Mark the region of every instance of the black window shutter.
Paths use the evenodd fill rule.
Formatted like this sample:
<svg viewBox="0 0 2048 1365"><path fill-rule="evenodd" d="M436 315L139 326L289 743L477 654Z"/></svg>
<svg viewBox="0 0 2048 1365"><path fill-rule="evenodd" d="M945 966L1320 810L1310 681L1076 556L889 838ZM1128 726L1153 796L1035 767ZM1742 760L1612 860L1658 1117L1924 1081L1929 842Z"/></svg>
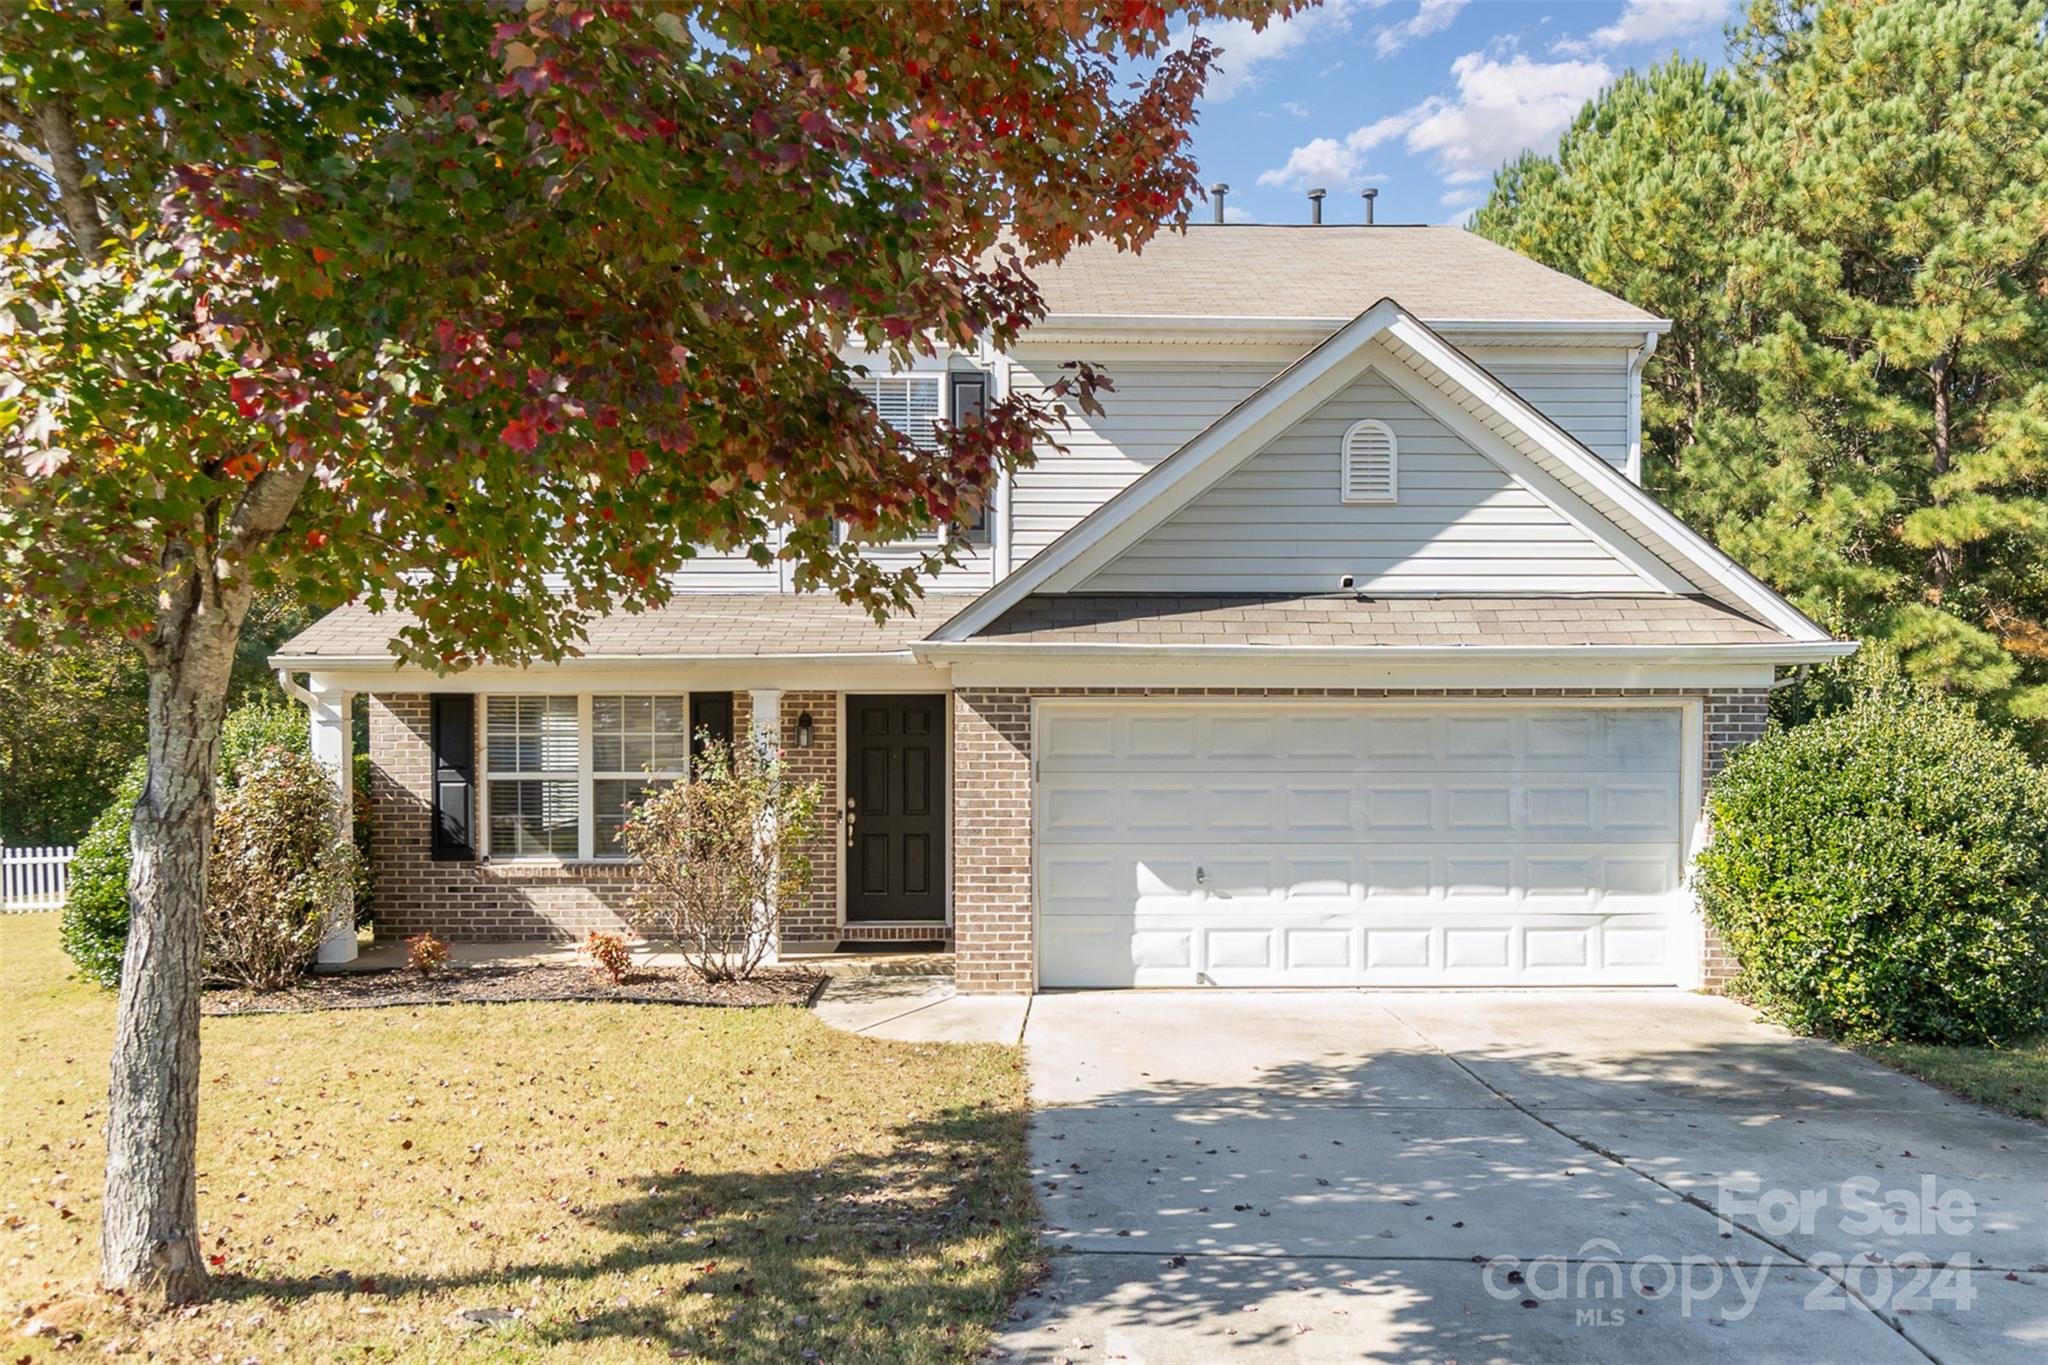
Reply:
<svg viewBox="0 0 2048 1365"><path fill-rule="evenodd" d="M952 422L960 426L974 425L985 418L987 404L987 376L979 371L963 372L950 374Z"/></svg>
<svg viewBox="0 0 2048 1365"><path fill-rule="evenodd" d="M988 376L980 371L963 371L949 374L952 422L961 427L977 424L985 419L988 396ZM989 508L985 502L976 512L974 519L968 529L971 537L979 539L985 536L989 522Z"/></svg>
<svg viewBox="0 0 2048 1365"><path fill-rule="evenodd" d="M430 694L430 746L433 770L432 790L431 860L437 861L464 861L475 860L475 697L469 694L440 693Z"/></svg>
<svg viewBox="0 0 2048 1365"><path fill-rule="evenodd" d="M690 697L690 751L693 768L701 757L706 736L722 743L730 751L734 735L734 698L731 692L691 692Z"/></svg>

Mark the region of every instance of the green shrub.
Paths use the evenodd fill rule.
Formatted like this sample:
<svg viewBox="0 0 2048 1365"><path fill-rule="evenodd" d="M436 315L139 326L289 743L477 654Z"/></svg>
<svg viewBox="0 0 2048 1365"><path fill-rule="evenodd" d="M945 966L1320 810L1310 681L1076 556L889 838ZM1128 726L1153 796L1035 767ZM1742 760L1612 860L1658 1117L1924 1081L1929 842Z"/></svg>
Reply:
<svg viewBox="0 0 2048 1365"><path fill-rule="evenodd" d="M1866 1041L1999 1042L2028 1036L2048 1022L2048 774L2029 765L2018 745L1964 708L1875 668L1859 698L1795 728L1775 731L1734 757L1709 792L1712 835L1694 874L1704 913L1729 946L1741 968L1736 987L1794 1029Z"/></svg>
<svg viewBox="0 0 2048 1365"><path fill-rule="evenodd" d="M327 771L309 755L277 745L243 757L239 780L223 797L216 817L205 907L205 959L208 972L261 992L281 989L299 980L312 965L330 913L352 896L355 851L332 837L340 802Z"/></svg>
<svg viewBox="0 0 2048 1365"><path fill-rule="evenodd" d="M95 819L76 851L71 869L71 881L59 922L61 943L82 977L111 989L118 984L129 918L127 894L132 809L141 792L146 775L146 759L133 762L111 801Z"/></svg>
<svg viewBox="0 0 2048 1365"><path fill-rule="evenodd" d="M109 988L117 987L129 920L127 894L133 809L146 777L146 759L137 759L118 792L96 818L73 860L71 885L60 920L61 943L83 977ZM304 753L311 745L304 713L281 701L260 699L231 711L225 719L218 761L218 780L223 801L262 751L275 746Z"/></svg>

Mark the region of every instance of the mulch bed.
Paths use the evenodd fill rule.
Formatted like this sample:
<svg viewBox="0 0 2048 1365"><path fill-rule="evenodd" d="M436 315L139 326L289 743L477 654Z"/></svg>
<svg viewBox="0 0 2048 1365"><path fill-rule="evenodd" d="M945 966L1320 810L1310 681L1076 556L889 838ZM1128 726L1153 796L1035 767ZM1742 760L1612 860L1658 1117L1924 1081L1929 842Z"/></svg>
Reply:
<svg viewBox="0 0 2048 1365"><path fill-rule="evenodd" d="M528 964L500 966L453 966L431 979L403 969L317 975L288 990L265 994L228 986L207 989L202 996L202 1014L216 1016L469 1003L507 1003L527 1001L566 1001L742 1007L787 1006L808 1007L826 982L825 974L795 969L766 969L747 981L712 983L686 967L637 967L616 987L581 966Z"/></svg>

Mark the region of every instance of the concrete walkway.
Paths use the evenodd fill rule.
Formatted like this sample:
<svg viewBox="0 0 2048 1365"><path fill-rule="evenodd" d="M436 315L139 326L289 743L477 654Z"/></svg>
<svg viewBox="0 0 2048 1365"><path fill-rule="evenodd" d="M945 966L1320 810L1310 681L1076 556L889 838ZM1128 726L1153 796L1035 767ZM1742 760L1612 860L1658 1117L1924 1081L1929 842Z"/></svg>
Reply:
<svg viewBox="0 0 2048 1365"><path fill-rule="evenodd" d="M950 975L873 971L836 973L813 1007L814 1013L829 1025L867 1036L917 1042L992 1042L1014 1045L1020 1040L1031 1001L1024 996L963 996L956 993Z"/></svg>
<svg viewBox="0 0 2048 1365"><path fill-rule="evenodd" d="M2037 1361L2048 1358L2048 1128L1984 1111L1849 1053L1763 1025L1734 1003L1673 992L1482 993L1105 993L1038 996L1024 1032L1035 1104L1031 1151L1054 1258L1050 1279L1020 1304L1000 1346L1014 1360L1237 1361Z"/></svg>

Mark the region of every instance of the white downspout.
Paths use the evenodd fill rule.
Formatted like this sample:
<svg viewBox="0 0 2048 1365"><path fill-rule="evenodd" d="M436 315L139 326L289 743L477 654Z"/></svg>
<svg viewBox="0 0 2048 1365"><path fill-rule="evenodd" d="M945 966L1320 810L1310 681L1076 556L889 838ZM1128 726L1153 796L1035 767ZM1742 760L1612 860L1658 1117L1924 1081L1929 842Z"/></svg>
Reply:
<svg viewBox="0 0 2048 1365"><path fill-rule="evenodd" d="M1642 485L1642 406L1641 377L1647 362L1657 349L1660 337L1656 329L1645 330L1643 345L1630 349L1627 369L1628 379L1628 414L1627 418L1628 446L1626 474L1630 481L1638 486Z"/></svg>

